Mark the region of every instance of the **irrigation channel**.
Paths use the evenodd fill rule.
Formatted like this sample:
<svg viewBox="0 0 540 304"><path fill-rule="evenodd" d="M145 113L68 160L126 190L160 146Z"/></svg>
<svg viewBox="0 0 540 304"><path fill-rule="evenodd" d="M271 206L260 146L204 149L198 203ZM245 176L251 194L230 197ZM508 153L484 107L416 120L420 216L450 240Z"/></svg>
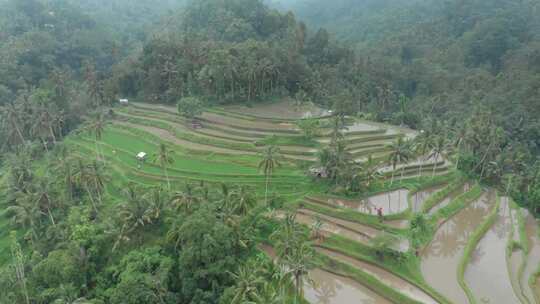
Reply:
<svg viewBox="0 0 540 304"><path fill-rule="evenodd" d="M200 117L200 127L194 127L192 121L180 117L174 107L134 103L127 107L114 108L115 118L98 142L88 135L80 134L66 140L82 155L94 157L99 153L110 165L115 184L125 180L144 185L164 184L165 178L162 168L150 162L139 162L133 157L139 152L153 153L158 143L167 143L175 152L175 162L168 167L167 178L175 188L187 182L228 183L248 186L263 194L265 189L265 177L258 171L259 155L265 145L272 144L280 147L284 162L272 176L271 191L288 199L283 209L273 213L277 221L289 212L295 213L297 222L308 227L320 221L325 240L313 241L314 252L334 262L320 265L309 272L310 282L304 285L304 299L313 304L400 303L470 303L533 304L538 302L540 283L536 276L540 262L540 245L538 223L533 217L494 190L481 188L452 169L452 165L445 160L415 161L392 170L387 167L381 169L387 190L360 197L333 196L313 178L306 176L306 168L314 165L317 151L330 141L327 117L329 112L310 106L299 108L283 103L269 104L256 107L227 106L210 109ZM415 137L414 131L382 124L357 120L349 124L344 136L348 151L359 161L371 156L382 162L389 156L387 146L401 136ZM410 246L409 223L416 213L422 213L435 227L430 242L418 252ZM390 248L396 256L406 257L406 266L391 258L379 261L373 253L373 240L382 235L392 235L396 240ZM321 134L313 140L305 140L296 125L297 119L320 117L323 127ZM261 249L275 257L271 247L261 245ZM396 184L388 187L393 172ZM339 264L339 271L332 267Z"/></svg>

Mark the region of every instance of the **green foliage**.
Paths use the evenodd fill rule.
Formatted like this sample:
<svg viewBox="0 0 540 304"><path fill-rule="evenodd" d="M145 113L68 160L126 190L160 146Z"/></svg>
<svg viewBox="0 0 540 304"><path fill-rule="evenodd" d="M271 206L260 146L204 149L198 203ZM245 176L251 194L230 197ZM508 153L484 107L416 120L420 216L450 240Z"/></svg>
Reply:
<svg viewBox="0 0 540 304"><path fill-rule="evenodd" d="M419 248L429 240L429 237L433 230L430 224L425 215L421 213L418 213L413 216L409 225L409 240L410 238L412 248L417 249Z"/></svg>
<svg viewBox="0 0 540 304"><path fill-rule="evenodd" d="M199 115L202 114L203 107L203 103L202 102L199 98L193 97L184 97L178 101L177 106L179 114L187 118L194 118Z"/></svg>
<svg viewBox="0 0 540 304"><path fill-rule="evenodd" d="M107 276L110 281L103 287L107 288L104 293L109 303L126 303L130 304L141 303L176 303L179 299L178 294L169 292L173 287L175 271L175 263L173 258L166 255L161 248L157 247L131 251L115 266L107 269Z"/></svg>
<svg viewBox="0 0 540 304"><path fill-rule="evenodd" d="M318 136L320 133L320 121L317 119L302 119L304 120L299 120L297 123L298 128L302 131L303 135L306 139L313 139L313 137Z"/></svg>

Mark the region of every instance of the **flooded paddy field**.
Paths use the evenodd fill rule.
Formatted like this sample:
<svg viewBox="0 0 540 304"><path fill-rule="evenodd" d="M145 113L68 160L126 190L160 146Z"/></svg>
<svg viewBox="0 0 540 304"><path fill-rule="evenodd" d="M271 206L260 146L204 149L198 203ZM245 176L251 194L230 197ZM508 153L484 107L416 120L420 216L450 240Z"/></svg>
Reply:
<svg viewBox="0 0 540 304"><path fill-rule="evenodd" d="M442 224L438 229L431 243L422 251L421 270L426 282L454 303L468 303L467 297L458 282L457 273L457 268L470 235L474 232L478 223L482 222L487 216L490 210L495 204L495 192L486 192L476 201L472 203Z"/></svg>
<svg viewBox="0 0 540 304"><path fill-rule="evenodd" d="M515 294L511 283L510 274L506 266L506 247L513 228L511 214L511 210L507 200L502 200L500 208L498 212L497 218L492 226L481 239L472 254L472 258L466 267L465 274L465 281L472 291L474 296L482 303L504 304L511 303L519 303L519 299Z"/></svg>
<svg viewBox="0 0 540 304"><path fill-rule="evenodd" d="M324 117L332 114L327 110L322 109L312 104L297 106L290 100L285 100L278 102L261 104L256 107L250 107L243 105L234 105L222 107L223 110L228 112L249 115L256 117L267 118L272 119L276 118L287 119L299 119L315 117Z"/></svg>
<svg viewBox="0 0 540 304"><path fill-rule="evenodd" d="M303 290L305 299L312 304L388 304L393 304L382 296L377 294L365 286L351 279L336 275L324 270L317 268L312 270L308 274L310 281L304 281L304 285ZM272 247L265 245L258 246L272 258L276 257L275 251Z"/></svg>
<svg viewBox="0 0 540 304"><path fill-rule="evenodd" d="M362 213L373 215L377 215L377 209L381 208L384 216L385 215L397 214L403 212L409 208L407 198L410 190L404 189L401 189L393 191L374 195L364 199L355 200L336 198L329 198L317 197L311 198L314 202L318 202L330 206L336 206L350 208Z"/></svg>

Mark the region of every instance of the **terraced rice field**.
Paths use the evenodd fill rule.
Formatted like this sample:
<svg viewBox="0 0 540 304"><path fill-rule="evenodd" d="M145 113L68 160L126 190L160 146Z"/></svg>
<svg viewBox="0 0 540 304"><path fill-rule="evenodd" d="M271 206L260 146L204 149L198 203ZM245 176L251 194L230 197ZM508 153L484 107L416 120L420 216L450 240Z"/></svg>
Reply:
<svg viewBox="0 0 540 304"><path fill-rule="evenodd" d="M309 273L314 284L304 284L305 299L311 303L345 304L352 303L470 303L456 273L465 256L465 250L477 228L494 208L497 195L494 190L484 189L480 198L459 206L460 201L479 187L452 171L452 165L445 160L424 162L416 161L393 168L382 167L384 187L380 192L358 197L341 197L330 194L328 186L307 176L305 170L316 162L316 152L330 141L326 132L313 140L304 139L294 123L297 119L329 113L316 108L294 109L275 104L254 108L235 106L210 109L201 116L201 128L194 128L191 122L177 115L174 107L136 103L128 107L116 108L114 118L97 141L92 135L83 133L69 137L66 142L83 157L102 159L110 169L111 181L107 189L112 197L116 197L121 186L128 182L149 186L167 183L163 168L151 161L160 143L166 143L174 152L174 162L166 168L172 189L180 189L186 183L247 185L262 199L267 181L258 169L261 150L270 142L280 147L283 160L270 179L270 193L277 193L286 199L285 210L296 213L296 221L310 228L317 220L322 223L323 240L313 242L316 253L328 260ZM540 241L538 237L538 222L504 200L495 222L479 240L465 266L465 281L480 304L484 299L492 303L535 303L539 284L534 275L540 263ZM356 121L344 135L350 151L358 161L370 155L382 160L388 155L387 145L401 136L414 137L413 131L375 123ZM423 213L428 221L433 220L435 229L431 240L417 257L410 245L409 222L415 213ZM406 262L400 262L394 258L375 259L371 241L383 235L395 236L396 240L390 248L397 256L405 257ZM509 242L520 243L525 238L528 243L507 251ZM145 151L149 156L145 162L138 161L134 155ZM496 277L497 282L486 282L485 277ZM276 213L277 218L285 216L284 210ZM376 214L378 207L383 213L383 219ZM389 185L393 173L395 185ZM491 291L491 286L498 286L496 292ZM272 248L263 248L269 254Z"/></svg>

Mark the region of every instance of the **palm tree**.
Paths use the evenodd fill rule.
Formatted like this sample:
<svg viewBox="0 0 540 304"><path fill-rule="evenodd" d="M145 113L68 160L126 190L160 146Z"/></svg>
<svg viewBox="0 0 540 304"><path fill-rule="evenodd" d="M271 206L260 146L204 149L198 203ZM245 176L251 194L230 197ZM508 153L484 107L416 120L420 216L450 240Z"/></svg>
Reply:
<svg viewBox="0 0 540 304"><path fill-rule="evenodd" d="M459 167L459 164L461 156L461 151L463 144L467 139L467 126L468 125L464 124L458 128L454 131L453 142L452 144L456 150L457 157L455 167L456 171Z"/></svg>
<svg viewBox="0 0 540 304"><path fill-rule="evenodd" d="M254 207L256 203L256 201L248 190L246 186L241 186L230 194L230 202L232 209L232 211L240 215L246 215L250 209Z"/></svg>
<svg viewBox="0 0 540 304"><path fill-rule="evenodd" d="M169 150L167 146L163 143L160 143L158 150L154 155L154 163L158 163L159 165L163 170L167 180L168 189L170 190L171 189L170 185L170 181L167 170L167 166L175 162L173 156L174 152L173 150Z"/></svg>
<svg viewBox="0 0 540 304"><path fill-rule="evenodd" d="M200 200L197 196L192 185L186 182L185 190L181 192L177 192L173 195L171 199L171 203L175 208L175 209L190 213L193 208L193 204L200 202Z"/></svg>
<svg viewBox="0 0 540 304"><path fill-rule="evenodd" d="M230 207L231 195L231 193L227 184L223 183L221 185L221 194L220 192L221 197L219 201L219 203L221 210L225 210Z"/></svg>
<svg viewBox="0 0 540 304"><path fill-rule="evenodd" d="M105 121L103 116L101 113L97 115L96 116L86 127L87 132L94 135L95 146L97 158L98 162L100 159L100 154L98 146L98 141L102 138L105 127Z"/></svg>
<svg viewBox="0 0 540 304"><path fill-rule="evenodd" d="M14 104L9 103L4 106L0 108L0 118L2 118L1 122L2 122L1 128L7 136L6 137L6 143L15 146L25 143L25 139L24 135L22 131L24 127L23 118L23 111L18 107Z"/></svg>
<svg viewBox="0 0 540 304"><path fill-rule="evenodd" d="M283 223L276 231L275 230L269 238L275 242L275 247L278 258L282 259L288 255L292 252L293 248L298 241L298 239L302 237L302 233L298 224L296 221L296 214L291 213L286 215Z"/></svg>
<svg viewBox="0 0 540 304"><path fill-rule="evenodd" d="M119 205L119 215L123 223L126 227L128 232L136 231L139 227L143 227L147 224L152 224L152 210L149 203L145 198L140 196L136 188L131 184L129 184L127 189L124 191L125 201Z"/></svg>
<svg viewBox="0 0 540 304"><path fill-rule="evenodd" d="M313 250L307 242L301 241L293 247L293 249L291 253L285 256L285 259L280 262L285 265L289 272L293 275L295 284L297 290L296 294L298 298L303 298L303 284L305 276L308 276L309 270L313 268L312 259L313 261Z"/></svg>
<svg viewBox="0 0 540 304"><path fill-rule="evenodd" d="M283 292L278 289L273 284L268 282L264 282L262 286L255 291L252 295L254 304L280 304L285 303L285 297L283 296Z"/></svg>
<svg viewBox="0 0 540 304"><path fill-rule="evenodd" d="M46 177L41 179L37 182L35 182L34 192L28 194L30 195L30 199L34 200L34 205L35 203L42 214L47 214L53 226L56 226L56 224L51 210L54 206L52 194L52 187L53 179L52 179Z"/></svg>
<svg viewBox="0 0 540 304"><path fill-rule="evenodd" d="M324 239L324 234L323 236L322 230L323 224L321 219L318 215L317 217L316 215L315 220L311 226L311 234L312 238L316 240L321 241Z"/></svg>
<svg viewBox="0 0 540 304"><path fill-rule="evenodd" d="M269 181L271 176L276 168L280 166L278 159L280 150L276 147L270 144L264 151L262 155L263 158L259 164L259 170L263 171L266 180L265 195L265 205L269 204L268 203L268 193Z"/></svg>
<svg viewBox="0 0 540 304"><path fill-rule="evenodd" d="M105 184L109 177L105 174L103 166L98 163L95 159L91 164L87 166L85 183L88 191L92 192L96 195L97 199L100 204L102 203L102 194L105 189Z"/></svg>
<svg viewBox="0 0 540 304"><path fill-rule="evenodd" d="M432 151L430 155L430 158L434 158L434 164L432 173L432 177L434 178L436 170L437 170L439 158L440 157L442 156L447 146L447 142L445 137L441 136L438 136L435 140L433 145L432 147Z"/></svg>
<svg viewBox="0 0 540 304"><path fill-rule="evenodd" d="M346 125L345 116L340 114L339 115L335 115L332 120L331 142L331 145L333 145L340 140L344 138L344 136L342 132L342 130L346 129Z"/></svg>
<svg viewBox="0 0 540 304"><path fill-rule="evenodd" d="M431 148L433 144L433 138L430 132L422 130L420 133L420 135L415 138L415 142L414 149L416 153L420 155L419 176L418 178L421 178L422 174L422 168L423 170L424 163L427 159L427 155Z"/></svg>
<svg viewBox="0 0 540 304"><path fill-rule="evenodd" d="M251 267L244 266L240 267L237 273L230 273L236 284L235 290L234 291L235 295L231 301L231 304L239 304L250 303L248 300L251 295L255 294L257 290L257 286L263 283L262 278L256 274Z"/></svg>
<svg viewBox="0 0 540 304"><path fill-rule="evenodd" d="M371 185L377 182L381 177L381 173L379 172L379 168L378 164L374 160L371 154L370 154L366 162L363 163L361 167L362 173L362 181L365 188L369 189Z"/></svg>
<svg viewBox="0 0 540 304"><path fill-rule="evenodd" d="M12 224L19 225L29 232L28 234L32 243L38 238L38 226L40 213L37 207L37 205L33 204L32 200L25 196L25 193L20 192L15 196L18 197L15 204L10 206L6 208L6 214L11 217Z"/></svg>
<svg viewBox="0 0 540 304"><path fill-rule="evenodd" d="M25 272L25 261L23 252L21 247L17 239L16 232L11 232L10 236L11 238L11 253L14 260L13 266L14 266L16 276L15 278L19 284L25 299L25 304L30 304L30 301L27 288Z"/></svg>
<svg viewBox="0 0 540 304"><path fill-rule="evenodd" d="M162 187L155 187L149 192L144 195L144 199L149 203L150 211L150 215L153 221L155 222L160 220L162 216L162 213L165 209L165 205L168 200L167 197L167 192L163 191Z"/></svg>
<svg viewBox="0 0 540 304"><path fill-rule="evenodd" d="M403 139L403 137L399 137L398 140L390 145L390 149L391 151L388 157L388 161L392 164L392 170L391 185L393 184L396 168L398 164L405 163L407 162L411 154L410 145L408 141Z"/></svg>

